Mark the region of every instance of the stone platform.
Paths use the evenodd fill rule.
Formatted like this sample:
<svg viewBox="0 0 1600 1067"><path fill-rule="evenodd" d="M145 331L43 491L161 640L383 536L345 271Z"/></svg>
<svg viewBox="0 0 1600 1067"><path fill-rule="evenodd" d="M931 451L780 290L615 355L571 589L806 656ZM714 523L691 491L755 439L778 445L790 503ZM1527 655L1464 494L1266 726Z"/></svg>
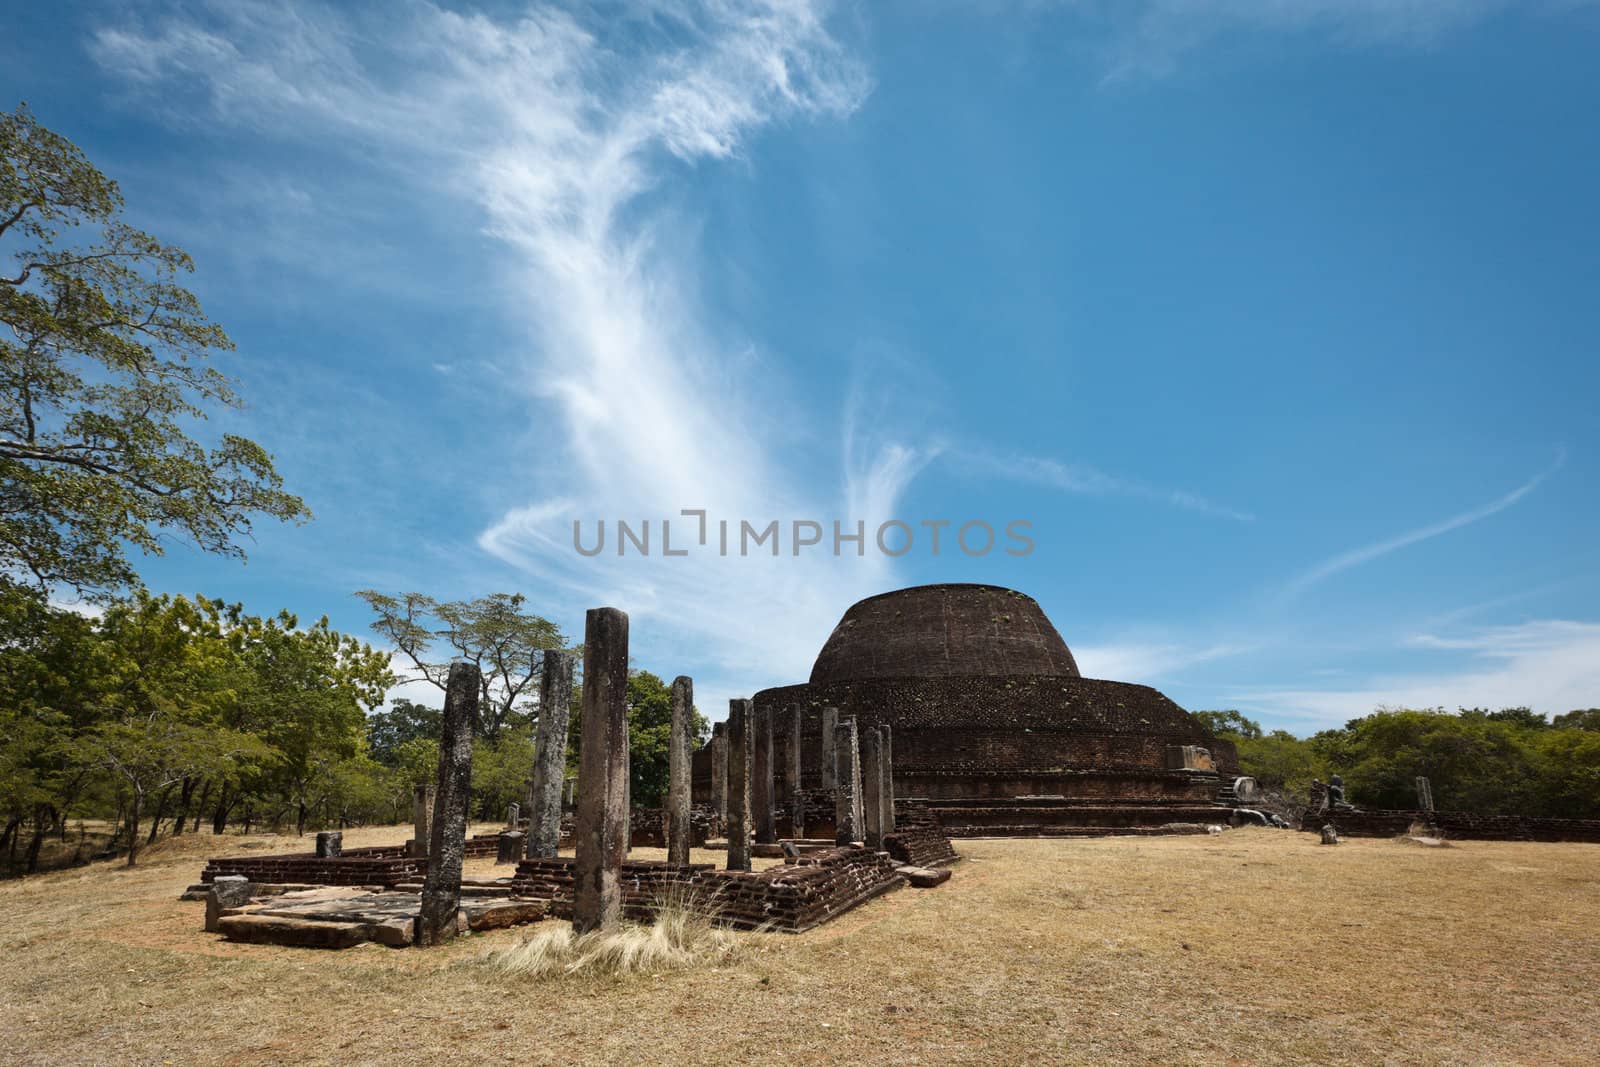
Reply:
<svg viewBox="0 0 1600 1067"><path fill-rule="evenodd" d="M324 887L275 895L262 902L252 889L252 903L224 910L216 929L228 940L308 947L346 948L369 941L394 947L406 947L416 943L416 922L420 907L420 896L414 893L364 890L346 887ZM543 902L463 895L460 912L462 928L480 931L539 921L546 914Z"/></svg>

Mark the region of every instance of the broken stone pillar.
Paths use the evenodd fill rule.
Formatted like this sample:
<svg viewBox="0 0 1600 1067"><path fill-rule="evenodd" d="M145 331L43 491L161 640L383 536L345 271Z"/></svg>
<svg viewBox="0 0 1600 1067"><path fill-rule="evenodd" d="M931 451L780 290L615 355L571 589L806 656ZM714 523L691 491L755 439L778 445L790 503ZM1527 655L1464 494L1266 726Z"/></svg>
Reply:
<svg viewBox="0 0 1600 1067"><path fill-rule="evenodd" d="M450 664L441 727L439 768L429 847L429 860L418 922L418 942L424 946L440 944L456 936L465 845L473 747L473 729L481 688L480 669L469 663L457 662Z"/></svg>
<svg viewBox="0 0 1600 1067"><path fill-rule="evenodd" d="M825 707L822 711L822 745L820 762L821 786L825 790L836 790L840 786L836 768L838 709L833 707Z"/></svg>
<svg viewBox="0 0 1600 1067"><path fill-rule="evenodd" d="M430 783L415 786L414 797L414 836L412 841L408 843L408 849L412 855L426 856L430 847L431 835L431 823L435 797L435 787Z"/></svg>
<svg viewBox="0 0 1600 1067"><path fill-rule="evenodd" d="M549 858L558 856L561 816L564 805L570 808L570 793L563 795L572 780L564 779L574 660L573 653L559 650L544 650L541 677L539 716L535 741L536 746L528 834L525 850L530 857Z"/></svg>
<svg viewBox="0 0 1600 1067"><path fill-rule="evenodd" d="M1340 839L1334 826L1330 824L1322 827L1320 833L1320 843L1324 845L1336 845L1340 843Z"/></svg>
<svg viewBox="0 0 1600 1067"><path fill-rule="evenodd" d="M757 704L754 711L753 732L754 759L750 791L756 844L776 844L774 788L773 735L773 715L770 707Z"/></svg>
<svg viewBox="0 0 1600 1067"><path fill-rule="evenodd" d="M864 821L863 840L869 850L882 852L884 831L883 822L884 779L882 735L878 728L869 728L861 732L862 794Z"/></svg>
<svg viewBox="0 0 1600 1067"><path fill-rule="evenodd" d="M1426 776L1418 776L1415 780L1417 789L1419 810L1430 814L1435 810L1430 781Z"/></svg>
<svg viewBox="0 0 1600 1067"><path fill-rule="evenodd" d="M513 864L521 862L525 840L524 834L517 830L506 830L498 836L496 865Z"/></svg>
<svg viewBox="0 0 1600 1067"><path fill-rule="evenodd" d="M342 853L342 832L336 831L324 831L318 833L316 837L316 856L323 859L339 857Z"/></svg>
<svg viewBox="0 0 1600 1067"><path fill-rule="evenodd" d="M690 777L692 750L693 682L688 676L674 678L671 688L671 721L669 741L669 775L666 824L668 863L688 864L690 856Z"/></svg>
<svg viewBox="0 0 1600 1067"><path fill-rule="evenodd" d="M620 874L626 846L628 785L628 718L627 714L628 616L616 608L591 609L586 616L582 726L575 839L573 930L579 934L618 926L622 912Z"/></svg>
<svg viewBox="0 0 1600 1067"><path fill-rule="evenodd" d="M576 808L577 786L577 779L575 775L564 778L563 785L562 803L564 812L574 812Z"/></svg>
<svg viewBox="0 0 1600 1067"><path fill-rule="evenodd" d="M803 709L798 705L791 707L791 716L785 765L785 799L791 811L791 835L796 838L804 837L805 812L802 797L802 739Z"/></svg>
<svg viewBox="0 0 1600 1067"><path fill-rule="evenodd" d="M857 727L854 718L836 725L834 746L836 787L835 798L836 842L841 845L848 845L860 838L861 818L861 780L859 770Z"/></svg>
<svg viewBox="0 0 1600 1067"><path fill-rule="evenodd" d="M728 752L727 827L728 855L727 870L751 870L750 813L751 790L750 773L754 755L753 702L747 699L733 699L730 703L726 734Z"/></svg>
<svg viewBox="0 0 1600 1067"><path fill-rule="evenodd" d="M879 727L882 737L883 797L883 833L887 835L895 831L892 735L892 728L885 724Z"/></svg>
<svg viewBox="0 0 1600 1067"><path fill-rule="evenodd" d="M515 802L508 803L507 822L507 828L512 830L518 829L520 820L520 805Z"/></svg>
<svg viewBox="0 0 1600 1067"><path fill-rule="evenodd" d="M712 803L713 809L720 820L726 821L728 814L728 744L725 721L714 724L711 743L712 779Z"/></svg>
<svg viewBox="0 0 1600 1067"><path fill-rule="evenodd" d="M206 894L206 905L204 927L205 932L216 932L224 909L242 907L251 901L253 887L244 875L217 875Z"/></svg>

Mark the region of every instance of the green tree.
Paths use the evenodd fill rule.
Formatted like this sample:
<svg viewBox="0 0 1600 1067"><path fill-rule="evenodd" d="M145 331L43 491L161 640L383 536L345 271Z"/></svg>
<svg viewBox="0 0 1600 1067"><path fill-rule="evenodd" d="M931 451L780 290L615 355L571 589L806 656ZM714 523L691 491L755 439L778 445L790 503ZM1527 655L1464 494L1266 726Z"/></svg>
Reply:
<svg viewBox="0 0 1600 1067"><path fill-rule="evenodd" d="M1600 708L1574 710L1555 716L1550 724L1555 728L1572 729L1600 732Z"/></svg>
<svg viewBox="0 0 1600 1067"><path fill-rule="evenodd" d="M401 748L408 742L418 738L438 740L442 731L442 710L404 698L394 698L386 710L374 712L367 720L367 743L369 756L388 767L397 767Z"/></svg>
<svg viewBox="0 0 1600 1067"><path fill-rule="evenodd" d="M498 593L466 601L439 601L415 591L392 596L371 589L356 592L378 616L371 629L410 660L414 673L409 680L424 680L444 691L450 659L439 659L436 653L450 649L455 658L477 665L482 677L481 701L475 728L480 737L495 739L506 726L536 722L536 680L541 673L543 650L566 648L566 640L555 623L523 609L527 599L520 594Z"/></svg>
<svg viewBox="0 0 1600 1067"><path fill-rule="evenodd" d="M1259 724L1245 717L1238 710L1206 710L1191 712L1193 716L1201 721L1213 735L1224 735L1234 738L1258 738L1263 735Z"/></svg>
<svg viewBox="0 0 1600 1067"><path fill-rule="evenodd" d="M226 433L208 445L189 436L184 424L204 418L210 407L240 405L230 380L206 362L212 352L234 347L222 329L205 316L195 295L178 282L194 268L188 254L124 223L120 190L69 141L41 126L25 105L0 114L0 365L0 581L29 577L41 587L55 582L98 592L136 581L125 546L160 555L163 535L177 533L207 551L242 557L235 539L250 532L254 515L301 521L310 515L300 498L286 493L268 452L248 438ZM80 228L92 231L79 241L65 239Z"/></svg>

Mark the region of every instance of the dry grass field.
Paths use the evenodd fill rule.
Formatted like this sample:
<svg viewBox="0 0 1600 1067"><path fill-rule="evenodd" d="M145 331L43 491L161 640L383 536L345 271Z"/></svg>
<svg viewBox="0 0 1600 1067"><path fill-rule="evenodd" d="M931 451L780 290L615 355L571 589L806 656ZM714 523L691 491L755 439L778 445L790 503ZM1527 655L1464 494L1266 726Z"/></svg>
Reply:
<svg viewBox="0 0 1600 1067"><path fill-rule="evenodd" d="M140 870L103 865L0 884L0 1042L9 1064L118 1063L902 1064L1124 1063L1155 1064L1600 1063L1600 846L1466 842L1441 850L1371 839L1322 848L1311 834L1240 829L1215 838L962 841L954 878L938 890L899 890L807 935L743 935L739 953L723 965L656 975L530 979L500 974L482 962L488 952L528 936L537 926L472 936L435 952L366 946L337 953L230 944L200 931L204 904L176 901L209 852L241 849L244 839L196 836L153 850ZM348 847L401 840L404 828L347 832ZM300 850L310 842L265 838L267 850Z"/></svg>

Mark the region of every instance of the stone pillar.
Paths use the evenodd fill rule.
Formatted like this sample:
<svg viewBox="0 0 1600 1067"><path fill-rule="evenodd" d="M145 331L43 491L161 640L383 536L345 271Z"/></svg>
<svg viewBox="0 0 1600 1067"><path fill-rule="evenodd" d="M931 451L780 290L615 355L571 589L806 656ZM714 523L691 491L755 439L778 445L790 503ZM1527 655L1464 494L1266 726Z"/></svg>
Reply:
<svg viewBox="0 0 1600 1067"><path fill-rule="evenodd" d="M879 727L882 737L883 795L883 834L894 833L895 827L892 733L892 728L885 723Z"/></svg>
<svg viewBox="0 0 1600 1067"><path fill-rule="evenodd" d="M562 799L563 811L575 811L576 807L577 787L577 776L566 776L563 781L563 792Z"/></svg>
<svg viewBox="0 0 1600 1067"><path fill-rule="evenodd" d="M628 659L628 616L615 608L598 608L587 612L585 637L582 729L575 838L576 849L573 928L576 934L618 925L621 919L620 871L625 851L628 757L627 675Z"/></svg>
<svg viewBox="0 0 1600 1067"><path fill-rule="evenodd" d="M799 704L791 707L791 720L788 732L788 749L785 764L785 798L791 812L791 833L794 838L804 838L804 807L801 794L802 782L802 739L803 709Z"/></svg>
<svg viewBox="0 0 1600 1067"><path fill-rule="evenodd" d="M465 843L473 748L472 725L476 717L481 687L480 670L472 664L457 662L450 665L443 710L438 777L430 837L429 860L418 923L418 942L423 945L439 945L456 936Z"/></svg>
<svg viewBox="0 0 1600 1067"><path fill-rule="evenodd" d="M746 699L733 699L730 703L726 734L728 752L727 829L728 851L727 870L751 870L750 772L753 759L753 701Z"/></svg>
<svg viewBox="0 0 1600 1067"><path fill-rule="evenodd" d="M338 858L342 852L342 832L334 831L324 831L318 833L316 837L316 857L321 858Z"/></svg>
<svg viewBox="0 0 1600 1067"><path fill-rule="evenodd" d="M726 821L728 814L728 744L725 721L714 724L711 743L712 781L712 806L719 819Z"/></svg>
<svg viewBox="0 0 1600 1067"><path fill-rule="evenodd" d="M1418 806L1420 810L1431 814L1434 810L1434 802L1429 778L1422 776L1417 776L1415 781L1418 795Z"/></svg>
<svg viewBox="0 0 1600 1067"><path fill-rule="evenodd" d="M435 786L431 784L416 785L414 792L414 836L412 841L408 843L409 852L414 855L426 856L430 847L432 814L435 798Z"/></svg>
<svg viewBox="0 0 1600 1067"><path fill-rule="evenodd" d="M771 708L756 703L753 718L753 744L754 748L753 767L750 791L755 842L765 844L776 844L775 819L773 741L773 716Z"/></svg>
<svg viewBox="0 0 1600 1067"><path fill-rule="evenodd" d="M862 792L864 823L863 840L869 850L883 851L883 752L881 731L876 728L868 728L860 733L863 788Z"/></svg>
<svg viewBox="0 0 1600 1067"><path fill-rule="evenodd" d="M835 790L839 788L839 781L836 768L837 746L838 708L826 707L822 711L822 745L820 762L821 786L824 790Z"/></svg>
<svg viewBox="0 0 1600 1067"><path fill-rule="evenodd" d="M543 655L538 722L535 741L536 747L527 846L527 854L531 857L549 858L558 855L563 800L570 807L570 792L563 796L570 780L565 778L566 757L574 658L573 653L557 650L544 650Z"/></svg>
<svg viewBox="0 0 1600 1067"><path fill-rule="evenodd" d="M687 865L690 857L690 806L692 745L693 683L687 675L674 678L671 689L671 722L669 742L669 778L666 823L668 862Z"/></svg>
<svg viewBox="0 0 1600 1067"><path fill-rule="evenodd" d="M508 803L507 818L507 830L515 830L519 829L521 814L520 804L514 802Z"/></svg>
<svg viewBox="0 0 1600 1067"><path fill-rule="evenodd" d="M861 804L861 781L859 769L857 727L854 718L836 725L834 750L836 786L835 794L836 843L846 846L859 839L862 819Z"/></svg>
<svg viewBox="0 0 1600 1067"><path fill-rule="evenodd" d="M508 830L501 833L498 838L496 865L518 864L522 858L525 839L523 833L519 830Z"/></svg>

